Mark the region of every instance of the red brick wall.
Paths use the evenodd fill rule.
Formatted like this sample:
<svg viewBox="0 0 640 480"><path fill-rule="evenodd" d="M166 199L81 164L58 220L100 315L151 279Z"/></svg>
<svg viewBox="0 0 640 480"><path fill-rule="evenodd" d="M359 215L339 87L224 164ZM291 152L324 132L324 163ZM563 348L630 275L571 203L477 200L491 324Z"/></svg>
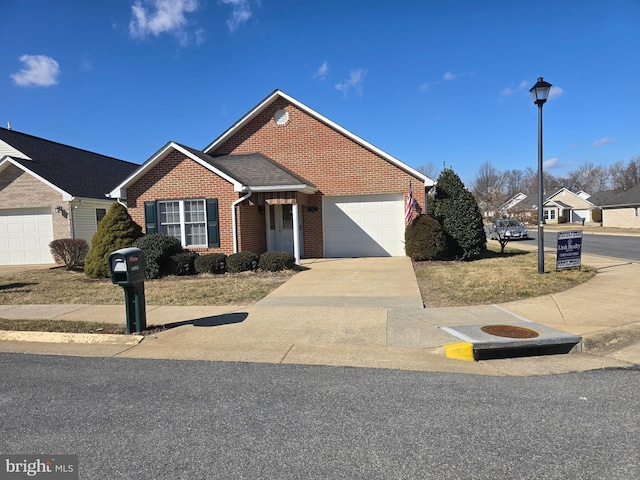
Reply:
<svg viewBox="0 0 640 480"><path fill-rule="evenodd" d="M322 195L344 195L390 193L407 193L410 179L413 181L413 196L421 207L425 206L425 192L421 182L374 153L355 143L350 139L303 112L284 99L277 99L246 126L209 154L253 153L259 152L276 161L318 187L318 194L308 196L310 204L319 207L317 212L304 211L304 249L306 257L322 257ZM285 109L289 115L288 124L280 126L273 121L273 114L280 109Z"/></svg>
<svg viewBox="0 0 640 480"><path fill-rule="evenodd" d="M144 201L198 198L217 198L219 210L220 240L221 244L220 248L210 249L190 249L202 253L222 252L228 254L233 253L233 245L231 204L239 198L239 194L233 191L233 185L179 152L175 150L157 164L139 180L127 189L127 200L128 210L133 220L144 228Z"/></svg>

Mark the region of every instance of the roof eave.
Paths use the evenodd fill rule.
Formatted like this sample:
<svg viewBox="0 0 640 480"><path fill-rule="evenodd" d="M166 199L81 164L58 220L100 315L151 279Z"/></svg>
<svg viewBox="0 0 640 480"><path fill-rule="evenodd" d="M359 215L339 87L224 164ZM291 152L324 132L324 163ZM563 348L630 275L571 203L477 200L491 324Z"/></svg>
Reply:
<svg viewBox="0 0 640 480"><path fill-rule="evenodd" d="M0 171L4 170L10 164L22 170L40 181L62 195L62 201L72 201L75 197L70 193L62 189L34 172L27 168L19 162L9 156L4 156L0 162Z"/></svg>

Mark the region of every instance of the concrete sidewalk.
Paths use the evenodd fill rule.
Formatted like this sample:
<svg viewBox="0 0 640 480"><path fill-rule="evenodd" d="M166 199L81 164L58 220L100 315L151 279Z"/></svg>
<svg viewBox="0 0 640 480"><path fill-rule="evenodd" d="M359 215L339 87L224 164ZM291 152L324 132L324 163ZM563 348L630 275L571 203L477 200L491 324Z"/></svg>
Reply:
<svg viewBox="0 0 640 480"><path fill-rule="evenodd" d="M306 364L385 368L498 375L524 375L557 373L614 367L627 367L640 364L640 319L637 314L640 295L640 265L601 257L584 256L582 262L598 268L600 273L592 281L558 294L499 305L459 308L424 309L411 261L407 258L318 259L302 262L308 269L299 273L256 304L243 307L167 307L147 306L147 325L173 325L170 329L146 337L138 344L99 344L0 341L0 351L78 355ZM509 323L525 319L584 337L583 353L469 362L445 358L444 346L460 340L442 329L446 326L491 323ZM24 306L0 306L0 318L51 318L61 320L83 320L124 324L125 306L56 305Z"/></svg>

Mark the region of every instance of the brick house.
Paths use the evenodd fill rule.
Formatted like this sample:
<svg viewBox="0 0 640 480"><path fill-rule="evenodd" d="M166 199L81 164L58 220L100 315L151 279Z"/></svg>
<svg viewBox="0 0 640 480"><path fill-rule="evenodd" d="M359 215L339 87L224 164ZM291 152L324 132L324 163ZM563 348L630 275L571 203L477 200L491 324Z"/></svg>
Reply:
<svg viewBox="0 0 640 480"><path fill-rule="evenodd" d="M426 205L426 192L435 183L431 179L277 89L201 151L173 142L167 143L111 192L110 196L125 202L132 217L147 233L161 232L176 236L187 249L201 253L251 251L258 254L268 251L289 251L299 260L303 257L404 256L404 212L407 194L411 184L417 212Z"/></svg>
<svg viewBox="0 0 640 480"><path fill-rule="evenodd" d="M97 229L97 225L114 201L104 196L119 181L132 173L138 165L8 129L0 128L0 265L33 264L54 264L48 243L55 239L68 238L81 238L90 243Z"/></svg>

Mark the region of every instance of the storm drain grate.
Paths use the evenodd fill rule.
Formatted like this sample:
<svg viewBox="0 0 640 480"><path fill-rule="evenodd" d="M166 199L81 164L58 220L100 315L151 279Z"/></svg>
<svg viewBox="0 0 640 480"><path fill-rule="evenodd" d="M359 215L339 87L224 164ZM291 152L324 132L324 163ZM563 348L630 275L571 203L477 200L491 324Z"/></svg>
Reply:
<svg viewBox="0 0 640 480"><path fill-rule="evenodd" d="M539 336L538 332L527 328L510 325L490 325L481 327L481 330L486 333L491 335L510 338L535 338Z"/></svg>

